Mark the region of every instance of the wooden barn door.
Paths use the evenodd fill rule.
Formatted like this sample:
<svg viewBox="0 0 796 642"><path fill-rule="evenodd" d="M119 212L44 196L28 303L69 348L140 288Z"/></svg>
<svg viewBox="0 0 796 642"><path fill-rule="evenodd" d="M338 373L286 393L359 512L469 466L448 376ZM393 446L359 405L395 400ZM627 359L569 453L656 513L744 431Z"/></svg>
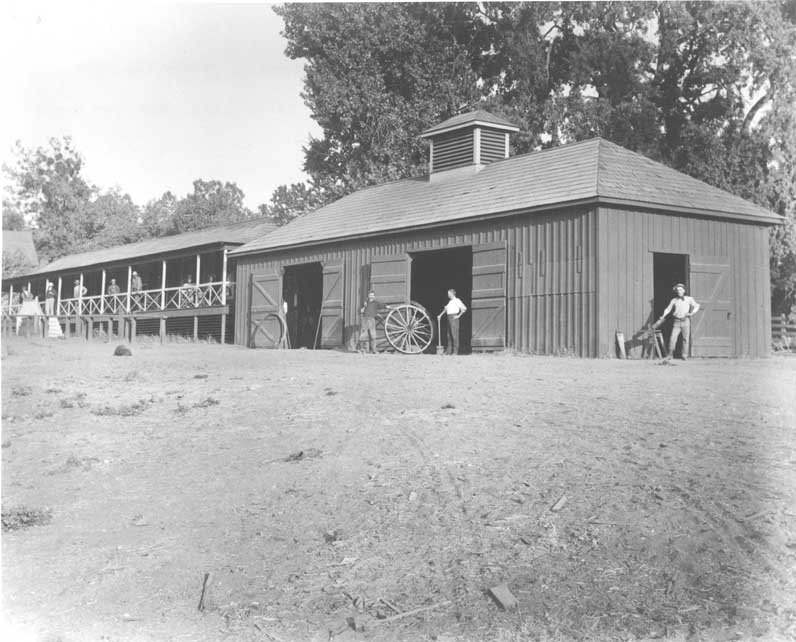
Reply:
<svg viewBox="0 0 796 642"><path fill-rule="evenodd" d="M401 304L409 302L410 277L409 258L407 254L372 257L371 262L370 287L374 292L378 301L384 304Z"/></svg>
<svg viewBox="0 0 796 642"><path fill-rule="evenodd" d="M395 255L377 256L371 259L370 270L370 282L369 289L375 293L377 301L386 305L395 305L409 302L410 296L410 257L406 254L399 254ZM376 350L381 351L392 349L386 338L383 327L383 318L387 315L382 315L382 322L377 322L377 329ZM365 301L359 303L360 308Z"/></svg>
<svg viewBox="0 0 796 642"><path fill-rule="evenodd" d="M692 319L691 355L695 356L712 357L728 357L734 355L733 313L734 309L730 275L730 266L726 257L692 257L690 265L690 295L701 305L700 310Z"/></svg>
<svg viewBox="0 0 796 642"><path fill-rule="evenodd" d="M278 347L281 334L281 325L277 317L280 313L281 291L282 277L278 273L260 275L251 275L249 287L249 301L248 346L252 348L273 348Z"/></svg>
<svg viewBox="0 0 796 642"><path fill-rule="evenodd" d="M323 294L321 310L320 347L327 348L343 346L344 323L343 302L344 276L344 270L342 262L337 263L324 263L323 268Z"/></svg>
<svg viewBox="0 0 796 642"><path fill-rule="evenodd" d="M506 327L507 323L506 312L507 287L506 283L507 255L506 243L502 241L497 243L473 246L472 289L472 333L471 346L474 351L503 349L506 345Z"/></svg>

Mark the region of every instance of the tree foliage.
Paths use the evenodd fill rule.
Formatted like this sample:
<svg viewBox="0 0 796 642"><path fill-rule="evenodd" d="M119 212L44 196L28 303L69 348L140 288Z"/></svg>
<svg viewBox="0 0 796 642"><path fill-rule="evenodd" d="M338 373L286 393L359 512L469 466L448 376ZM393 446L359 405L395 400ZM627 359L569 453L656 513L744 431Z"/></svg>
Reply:
<svg viewBox="0 0 796 642"><path fill-rule="evenodd" d="M103 191L88 183L82 174L83 160L69 138L50 139L48 145L29 150L18 144L14 150L15 163L3 167L8 179L8 193L3 200L3 224L5 229L33 229L35 246L44 262L69 254L132 242L145 238L179 233L247 220L254 215L244 204L244 192L233 182L195 180L192 192L179 199L169 192L140 208L129 195L116 188Z"/></svg>
<svg viewBox="0 0 796 642"><path fill-rule="evenodd" d="M304 148L308 185L279 187L262 211L277 212L280 222L366 185L423 173L427 156L418 134L448 117L480 106L510 119L522 128L512 145L518 153L598 135L788 216L791 223L772 233L772 282L776 307L793 302L792 264L796 247L793 232L793 159L796 152L792 135L796 41L793 4L781 0L773 2L670 2L414 4L287 4L276 10L283 17L288 57L306 60L303 98L324 134Z"/></svg>
<svg viewBox="0 0 796 642"><path fill-rule="evenodd" d="M166 192L158 199L151 201L145 206L142 218L142 225L151 235L158 236L175 234L244 221L253 217L254 213L244 205L245 193L233 182L209 181L198 179L193 182L193 192L178 200L171 192Z"/></svg>

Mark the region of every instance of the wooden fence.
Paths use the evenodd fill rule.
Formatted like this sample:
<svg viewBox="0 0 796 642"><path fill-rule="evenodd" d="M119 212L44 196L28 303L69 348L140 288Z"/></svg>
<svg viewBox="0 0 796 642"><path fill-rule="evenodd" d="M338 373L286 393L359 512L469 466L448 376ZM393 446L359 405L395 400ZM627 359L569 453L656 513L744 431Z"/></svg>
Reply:
<svg viewBox="0 0 796 642"><path fill-rule="evenodd" d="M784 316L772 318L772 345L775 351L785 350L796 351L796 321L790 320Z"/></svg>

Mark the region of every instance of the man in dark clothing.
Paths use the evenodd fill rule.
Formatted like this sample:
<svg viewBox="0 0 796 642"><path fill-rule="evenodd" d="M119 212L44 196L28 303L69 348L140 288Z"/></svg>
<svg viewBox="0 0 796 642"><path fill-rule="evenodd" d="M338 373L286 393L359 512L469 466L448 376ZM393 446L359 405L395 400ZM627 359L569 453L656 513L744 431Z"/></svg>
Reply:
<svg viewBox="0 0 796 642"><path fill-rule="evenodd" d="M368 299L360 310L362 322L359 342L361 342L367 338L369 348L369 352L375 354L376 324L376 318L379 312L390 307L376 301L375 293L371 291L368 295Z"/></svg>

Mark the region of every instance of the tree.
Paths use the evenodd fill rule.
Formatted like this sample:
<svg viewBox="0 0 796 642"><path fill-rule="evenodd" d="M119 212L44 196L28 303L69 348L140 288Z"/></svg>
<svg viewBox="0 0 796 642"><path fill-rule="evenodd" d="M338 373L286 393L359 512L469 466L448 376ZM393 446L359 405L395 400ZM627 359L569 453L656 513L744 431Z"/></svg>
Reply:
<svg viewBox="0 0 796 642"><path fill-rule="evenodd" d="M276 10L284 18L288 57L307 59L304 99L323 132L323 138L311 140L305 151L305 167L315 191L324 200L333 199L366 185L401 178L422 172L426 149L417 134L442 116L449 116L478 101L477 77L471 68L467 50L459 42L474 25L457 5L391 4L287 4Z"/></svg>
<svg viewBox="0 0 796 642"><path fill-rule="evenodd" d="M145 230L140 223L141 214L140 209L132 200L128 194L124 194L116 188L100 194L86 204L84 215L84 230L87 236L84 249L107 247L138 241L145 236Z"/></svg>
<svg viewBox="0 0 796 642"><path fill-rule="evenodd" d="M8 253L3 252L2 261L2 278L8 278L29 272L37 266L32 264L22 251L16 250Z"/></svg>
<svg viewBox="0 0 796 642"><path fill-rule="evenodd" d="M228 182L224 183L215 180L206 181L200 179L193 182L194 191L175 203L173 214L164 232L171 234L203 229L208 227L244 221L253 217L252 213L243 203L245 196L242 190L234 183Z"/></svg>
<svg viewBox="0 0 796 642"><path fill-rule="evenodd" d="M34 239L39 256L43 259L53 259L77 250L86 236L84 226L84 214L86 205L94 191L81 175L83 159L72 145L71 139L66 137L61 139L51 138L47 146L31 150L25 149L18 142L16 148L16 163L12 166L4 166L5 173L11 178L13 189L11 200L13 206L34 228Z"/></svg>
<svg viewBox="0 0 796 642"><path fill-rule="evenodd" d="M796 152L793 141L778 134L785 114L792 114L796 40L793 5L786 0L775 2L669 2L414 4L367 5L289 4L276 9L284 20L288 57L306 59L303 97L324 133L305 148L305 169L311 178L307 190L284 186L273 193L271 208L280 207L287 216L302 212L310 200L319 205L368 184L412 176L424 172L425 150L417 135L446 117L480 106L504 116L522 127L513 144L516 153L599 135L792 218L792 160ZM787 286L793 235L787 226L774 232L772 240L778 306L793 300L792 286Z"/></svg>
<svg viewBox="0 0 796 642"><path fill-rule="evenodd" d="M27 226L23 215L17 208L15 204L10 200L3 199L2 204L3 213L2 220L2 229L10 231L21 231L27 229Z"/></svg>
<svg viewBox="0 0 796 642"><path fill-rule="evenodd" d="M315 209L324 203L324 198L316 189L303 183L296 183L289 186L280 186L274 192L268 204L259 205L259 215L272 218L278 225L282 225L299 216Z"/></svg>
<svg viewBox="0 0 796 642"><path fill-rule="evenodd" d="M145 237L166 235L168 230L173 229L173 221L177 207L178 200L172 192L167 191L158 199L154 199L150 201L144 206L142 214L142 225Z"/></svg>

